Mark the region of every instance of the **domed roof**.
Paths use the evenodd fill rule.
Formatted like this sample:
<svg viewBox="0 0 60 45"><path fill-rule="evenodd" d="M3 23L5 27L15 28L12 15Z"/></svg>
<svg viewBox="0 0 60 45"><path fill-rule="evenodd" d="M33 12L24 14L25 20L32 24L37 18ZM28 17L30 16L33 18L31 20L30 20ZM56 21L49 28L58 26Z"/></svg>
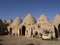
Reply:
<svg viewBox="0 0 60 45"><path fill-rule="evenodd" d="M13 20L11 19L6 22L10 25L11 23L12 25Z"/></svg>
<svg viewBox="0 0 60 45"><path fill-rule="evenodd" d="M57 15L53 18L56 19L60 18L60 15L59 14L55 14Z"/></svg>
<svg viewBox="0 0 60 45"><path fill-rule="evenodd" d="M43 14L42 14L37 21L37 23L39 23L42 22L40 23L45 22L50 22L48 18Z"/></svg>
<svg viewBox="0 0 60 45"><path fill-rule="evenodd" d="M60 23L60 15L59 14L55 14L57 15L54 17L54 19L53 23Z"/></svg>
<svg viewBox="0 0 60 45"><path fill-rule="evenodd" d="M0 26L4 26L4 24L0 18Z"/></svg>
<svg viewBox="0 0 60 45"><path fill-rule="evenodd" d="M6 24L7 24L7 21L6 20L2 20L3 23Z"/></svg>
<svg viewBox="0 0 60 45"><path fill-rule="evenodd" d="M57 24L56 25L60 24L60 15L58 14L56 14L55 18L54 16L53 24Z"/></svg>
<svg viewBox="0 0 60 45"><path fill-rule="evenodd" d="M34 24L36 23L36 21L32 15L33 14L28 13L24 20L23 19L23 23L27 23Z"/></svg>
<svg viewBox="0 0 60 45"><path fill-rule="evenodd" d="M22 23L22 19L18 17L13 21L14 22L10 25L13 26L17 26L21 24Z"/></svg>

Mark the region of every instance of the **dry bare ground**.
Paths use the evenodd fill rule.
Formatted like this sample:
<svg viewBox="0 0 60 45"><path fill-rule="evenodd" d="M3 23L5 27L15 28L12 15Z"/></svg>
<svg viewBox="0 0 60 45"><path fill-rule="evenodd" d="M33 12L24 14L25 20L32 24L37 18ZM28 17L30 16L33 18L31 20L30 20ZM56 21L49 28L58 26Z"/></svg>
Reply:
<svg viewBox="0 0 60 45"><path fill-rule="evenodd" d="M6 36L0 36L0 45L60 45L60 40L56 41L49 41L43 40L40 38L29 38L22 36L21 37L13 36L12 37L8 35Z"/></svg>

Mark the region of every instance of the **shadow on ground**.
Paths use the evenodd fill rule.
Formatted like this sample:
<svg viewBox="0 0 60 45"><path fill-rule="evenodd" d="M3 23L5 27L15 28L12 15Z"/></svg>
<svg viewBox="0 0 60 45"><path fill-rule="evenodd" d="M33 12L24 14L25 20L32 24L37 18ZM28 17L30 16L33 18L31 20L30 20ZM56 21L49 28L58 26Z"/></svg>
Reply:
<svg viewBox="0 0 60 45"><path fill-rule="evenodd" d="M1 42L0 45L3 45Z"/></svg>
<svg viewBox="0 0 60 45"><path fill-rule="evenodd" d="M32 43L28 44L25 45L35 45Z"/></svg>

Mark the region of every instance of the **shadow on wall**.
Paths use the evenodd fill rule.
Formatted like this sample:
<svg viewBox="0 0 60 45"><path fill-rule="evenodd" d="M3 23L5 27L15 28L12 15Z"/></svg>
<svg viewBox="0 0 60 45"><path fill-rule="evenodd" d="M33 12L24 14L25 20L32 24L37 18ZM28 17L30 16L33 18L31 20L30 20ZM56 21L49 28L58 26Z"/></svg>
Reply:
<svg viewBox="0 0 60 45"><path fill-rule="evenodd" d="M58 26L58 31L60 37L60 23Z"/></svg>
<svg viewBox="0 0 60 45"><path fill-rule="evenodd" d="M55 33L56 38L58 38L58 32L56 27L54 25Z"/></svg>
<svg viewBox="0 0 60 45"><path fill-rule="evenodd" d="M7 35L8 33L7 27L2 28L4 27L0 27L0 36Z"/></svg>
<svg viewBox="0 0 60 45"><path fill-rule="evenodd" d="M6 26L5 30L4 35L8 35L8 30Z"/></svg>

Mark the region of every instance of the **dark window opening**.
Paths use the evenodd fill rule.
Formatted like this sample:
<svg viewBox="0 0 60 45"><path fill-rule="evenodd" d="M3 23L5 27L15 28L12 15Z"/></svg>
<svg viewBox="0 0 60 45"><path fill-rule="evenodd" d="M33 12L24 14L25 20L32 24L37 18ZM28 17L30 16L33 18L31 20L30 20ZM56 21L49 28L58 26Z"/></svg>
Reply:
<svg viewBox="0 0 60 45"><path fill-rule="evenodd" d="M40 28L39 24L37 27Z"/></svg>
<svg viewBox="0 0 60 45"><path fill-rule="evenodd" d="M43 33L47 34L51 33L47 30L43 30Z"/></svg>

